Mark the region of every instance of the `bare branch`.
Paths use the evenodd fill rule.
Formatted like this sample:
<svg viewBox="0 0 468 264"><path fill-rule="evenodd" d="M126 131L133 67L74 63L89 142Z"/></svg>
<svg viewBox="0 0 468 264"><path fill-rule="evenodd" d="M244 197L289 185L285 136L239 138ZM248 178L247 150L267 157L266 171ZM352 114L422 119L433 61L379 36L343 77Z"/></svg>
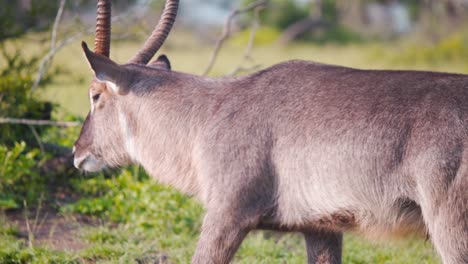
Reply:
<svg viewBox="0 0 468 264"><path fill-rule="evenodd" d="M252 51L256 34L260 25L260 11L264 9L266 5L256 6L254 14L254 18L252 22L251 30L248 44L244 52L243 58L242 59L238 66L228 74L226 75L229 76L233 76L241 72L246 72L250 71L255 70L261 67L261 65L260 64L256 64L254 59L252 56ZM253 64L253 66L247 67L243 67L242 64L247 61Z"/></svg>
<svg viewBox="0 0 468 264"><path fill-rule="evenodd" d="M18 124L22 125L39 126L49 126L68 127L72 127L79 126L83 123L75 121L61 121L41 120L22 119L10 118L0 118L0 124Z"/></svg>
<svg viewBox="0 0 468 264"><path fill-rule="evenodd" d="M34 92L37 88L44 75L50 66L55 55L59 51L67 45L86 35L94 33L95 27L94 25L86 29L87 30L80 31L62 40L57 44L57 37L58 27L60 23L62 16L64 7L66 0L61 0L60 6L55 20L52 32L51 42L51 46L49 52L41 59L37 76L33 84L31 92ZM112 20L113 23L120 20L125 19L129 19L129 13L136 13L136 8L133 8L128 10L128 11L113 17ZM150 3L144 1L144 6L146 6ZM148 10L145 7L144 10Z"/></svg>
<svg viewBox="0 0 468 264"><path fill-rule="evenodd" d="M54 23L51 38L50 48L50 52L46 55L47 59L43 59L40 64L37 76L33 84L32 89L31 91L34 92L39 84L44 74L49 67L51 63L51 61L56 52L55 50L58 27L60 22L62 18L63 12L65 6L66 0L61 0L57 14Z"/></svg>
<svg viewBox="0 0 468 264"><path fill-rule="evenodd" d="M50 49L54 49L55 48L56 40L57 36L58 26L62 18L63 13L66 1L67 0L61 0L60 3L58 11L54 22L51 39L50 48Z"/></svg>
<svg viewBox="0 0 468 264"><path fill-rule="evenodd" d="M42 155L44 156L45 154L45 150L39 135L34 127L35 126L29 125L28 125L35 139L36 140L39 147Z"/></svg>
<svg viewBox="0 0 468 264"><path fill-rule="evenodd" d="M73 42L79 38L80 38L86 34L90 34L93 32L89 30L85 32L79 32L63 40L46 54L41 60L37 76L35 81L32 87L32 92L36 91L35 90L38 86L48 68L56 53L64 47L70 43Z"/></svg>
<svg viewBox="0 0 468 264"><path fill-rule="evenodd" d="M233 10L227 19L225 25L223 29L223 33L217 41L213 52L209 62L203 74L205 76L211 71L217 58L222 46L227 39L231 36L231 28L232 22L236 16L240 14L245 13L260 7L265 7L270 0L259 0L250 4L245 8Z"/></svg>
<svg viewBox="0 0 468 264"><path fill-rule="evenodd" d="M262 66L261 64L254 64L254 65L247 67L239 65L239 66L235 68L235 69L227 74L225 75L228 77L234 76L239 74L242 73L248 73L256 70L260 70Z"/></svg>

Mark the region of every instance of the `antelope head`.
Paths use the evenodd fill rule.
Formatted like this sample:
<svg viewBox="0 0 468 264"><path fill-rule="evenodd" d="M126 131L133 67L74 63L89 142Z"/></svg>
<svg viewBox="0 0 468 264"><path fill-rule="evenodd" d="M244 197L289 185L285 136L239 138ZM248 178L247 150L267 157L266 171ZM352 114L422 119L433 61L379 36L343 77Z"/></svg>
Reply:
<svg viewBox="0 0 468 264"><path fill-rule="evenodd" d="M122 117L122 110L127 102L127 96L134 82L138 82L138 75L142 67L148 67L153 70L170 71L170 63L166 56L162 55L156 61L149 63L151 59L165 41L174 23L178 7L178 0L170 0L166 1L165 7L159 22L141 50L124 65L119 65L109 59L110 51L111 19L111 1L98 0L97 9L97 18L95 38L95 52L89 50L86 43L82 43L83 51L94 74L94 78L89 88L89 97L91 109L86 118L79 137L74 146L74 167L88 171L97 171L107 166L127 165L133 161L132 152L132 142L127 139L131 136L131 125L127 119Z"/></svg>

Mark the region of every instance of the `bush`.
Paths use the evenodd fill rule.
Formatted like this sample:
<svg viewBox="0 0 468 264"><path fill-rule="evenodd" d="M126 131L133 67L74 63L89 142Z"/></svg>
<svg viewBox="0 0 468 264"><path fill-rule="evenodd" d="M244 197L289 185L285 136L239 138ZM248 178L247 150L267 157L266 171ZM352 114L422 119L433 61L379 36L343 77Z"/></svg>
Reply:
<svg viewBox="0 0 468 264"><path fill-rule="evenodd" d="M38 1L40 0L28 1L30 5L29 7L24 6L25 1L16 1L0 0L0 6L3 6L0 10L0 23L2 26L2 30L0 30L0 41L7 38L17 37L29 31L46 29L53 21L53 19L58 7L58 1Z"/></svg>
<svg viewBox="0 0 468 264"><path fill-rule="evenodd" d="M37 99L31 91L33 81L32 77L36 70L37 58L26 59L17 52L10 55L4 46L0 46L1 51L1 55L6 62L4 68L0 69L0 117L22 118L31 119L50 119L53 106L50 102L44 102ZM8 146L12 146L18 141L24 141L29 145L35 145L36 141L29 127L9 124L0 124L0 142ZM45 131L45 128L36 128L39 134ZM45 80L50 82L50 79Z"/></svg>
<svg viewBox="0 0 468 264"><path fill-rule="evenodd" d="M307 31L302 33L299 37L303 40L318 42L319 43L332 42L344 44L351 42L361 41L362 39L358 33L354 32L345 25L339 23L339 11L335 0L323 0L321 7L321 25L316 27L310 27ZM292 25L309 17L316 5L308 4L300 4L296 1L290 0L285 1L273 0L268 8L261 12L261 18L262 24L267 25L272 28L267 33L266 35L269 39L274 36L270 33L276 33L278 37L282 31L286 30ZM259 30L258 34L261 35L266 33ZM245 1L245 5L253 1Z"/></svg>
<svg viewBox="0 0 468 264"><path fill-rule="evenodd" d="M37 170L38 161L36 159L39 153L38 149L27 151L25 142L17 143L11 148L4 145L0 145L0 209L20 208L25 201L29 205L35 205L46 188L45 180L40 176Z"/></svg>
<svg viewBox="0 0 468 264"><path fill-rule="evenodd" d="M176 259L184 259L185 263L193 252L201 223L202 207L192 199L179 193L173 189L153 182L145 173L124 169L117 177L107 178L101 174L94 178L74 180L75 191L84 195L77 203L61 206L62 213L78 213L101 218L110 221L119 223L123 229L132 234L132 243L139 243L143 240L153 240L154 248L171 251ZM89 235L87 239L91 242L99 240L108 245L100 250L115 250L114 240L120 241L118 237L108 236L107 233ZM93 248L85 257L90 258L102 258L102 252L96 252L97 248ZM122 254L118 252L113 252L119 256L112 256L117 259Z"/></svg>
<svg viewBox="0 0 468 264"><path fill-rule="evenodd" d="M309 13L308 9L298 5L295 1L289 0L285 1L272 1L272 7L264 12L262 12L262 19L266 24L271 25L281 30L286 28L290 25L295 22L303 19L307 17Z"/></svg>
<svg viewBox="0 0 468 264"><path fill-rule="evenodd" d="M106 178L102 175L95 178L83 179L75 181L74 185L77 192L89 197L81 199L77 203L69 205L62 209L66 211L104 217L116 222L123 223L129 223L143 230L148 228L155 229L160 233L171 234L191 233L193 235L197 234L197 227L200 223L202 209L197 203L188 197L181 194L171 188L160 185L153 182L143 173L132 173L130 169L124 169L121 174L114 178Z"/></svg>
<svg viewBox="0 0 468 264"><path fill-rule="evenodd" d="M332 26L327 30L322 32L318 32L311 34L305 35L304 39L310 41L320 44L329 43L345 44L352 43L359 43L365 40L357 33L346 27L337 24L337 25Z"/></svg>

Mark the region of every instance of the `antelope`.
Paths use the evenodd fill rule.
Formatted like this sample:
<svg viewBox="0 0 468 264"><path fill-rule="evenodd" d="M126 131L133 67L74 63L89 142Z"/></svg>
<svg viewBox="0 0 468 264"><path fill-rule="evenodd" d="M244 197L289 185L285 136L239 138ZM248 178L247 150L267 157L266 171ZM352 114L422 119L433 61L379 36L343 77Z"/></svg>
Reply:
<svg viewBox="0 0 468 264"><path fill-rule="evenodd" d="M173 71L168 58L164 55L150 62L167 37L175 20L178 7L178 0L167 0L159 22L141 50L125 64L119 65L109 58L111 5L109 1L99 0L94 53L82 42L85 56L95 76L88 91L91 108L74 147L74 164L79 170L92 171L131 164L139 164L156 179L198 199L206 210L199 240L191 263L229 263L243 240L250 231L260 229L302 233L305 239L308 263L341 263L343 232L354 232L372 238L414 234L429 237L445 264L468 263L468 75L415 71L362 70L303 61L288 61L243 77L210 78Z"/></svg>

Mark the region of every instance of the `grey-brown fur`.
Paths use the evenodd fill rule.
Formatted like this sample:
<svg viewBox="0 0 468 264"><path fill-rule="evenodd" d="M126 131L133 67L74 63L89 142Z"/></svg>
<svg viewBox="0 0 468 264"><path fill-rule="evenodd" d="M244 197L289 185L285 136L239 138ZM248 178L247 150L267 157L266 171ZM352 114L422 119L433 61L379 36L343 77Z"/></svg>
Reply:
<svg viewBox="0 0 468 264"><path fill-rule="evenodd" d="M133 64L117 66L102 56L86 51L87 57L97 77L91 86L90 98L100 93L76 143L75 163L78 167L91 170L134 163L141 164L150 175L200 200L207 209L193 263L228 263L248 232L255 229L267 229L305 233L309 263L341 263L342 232L351 231L371 237L378 237L414 233L430 237L445 264L468 263L468 76L433 72L360 70L301 61L285 62L246 77L213 79L172 71L165 67L151 67Z"/></svg>

